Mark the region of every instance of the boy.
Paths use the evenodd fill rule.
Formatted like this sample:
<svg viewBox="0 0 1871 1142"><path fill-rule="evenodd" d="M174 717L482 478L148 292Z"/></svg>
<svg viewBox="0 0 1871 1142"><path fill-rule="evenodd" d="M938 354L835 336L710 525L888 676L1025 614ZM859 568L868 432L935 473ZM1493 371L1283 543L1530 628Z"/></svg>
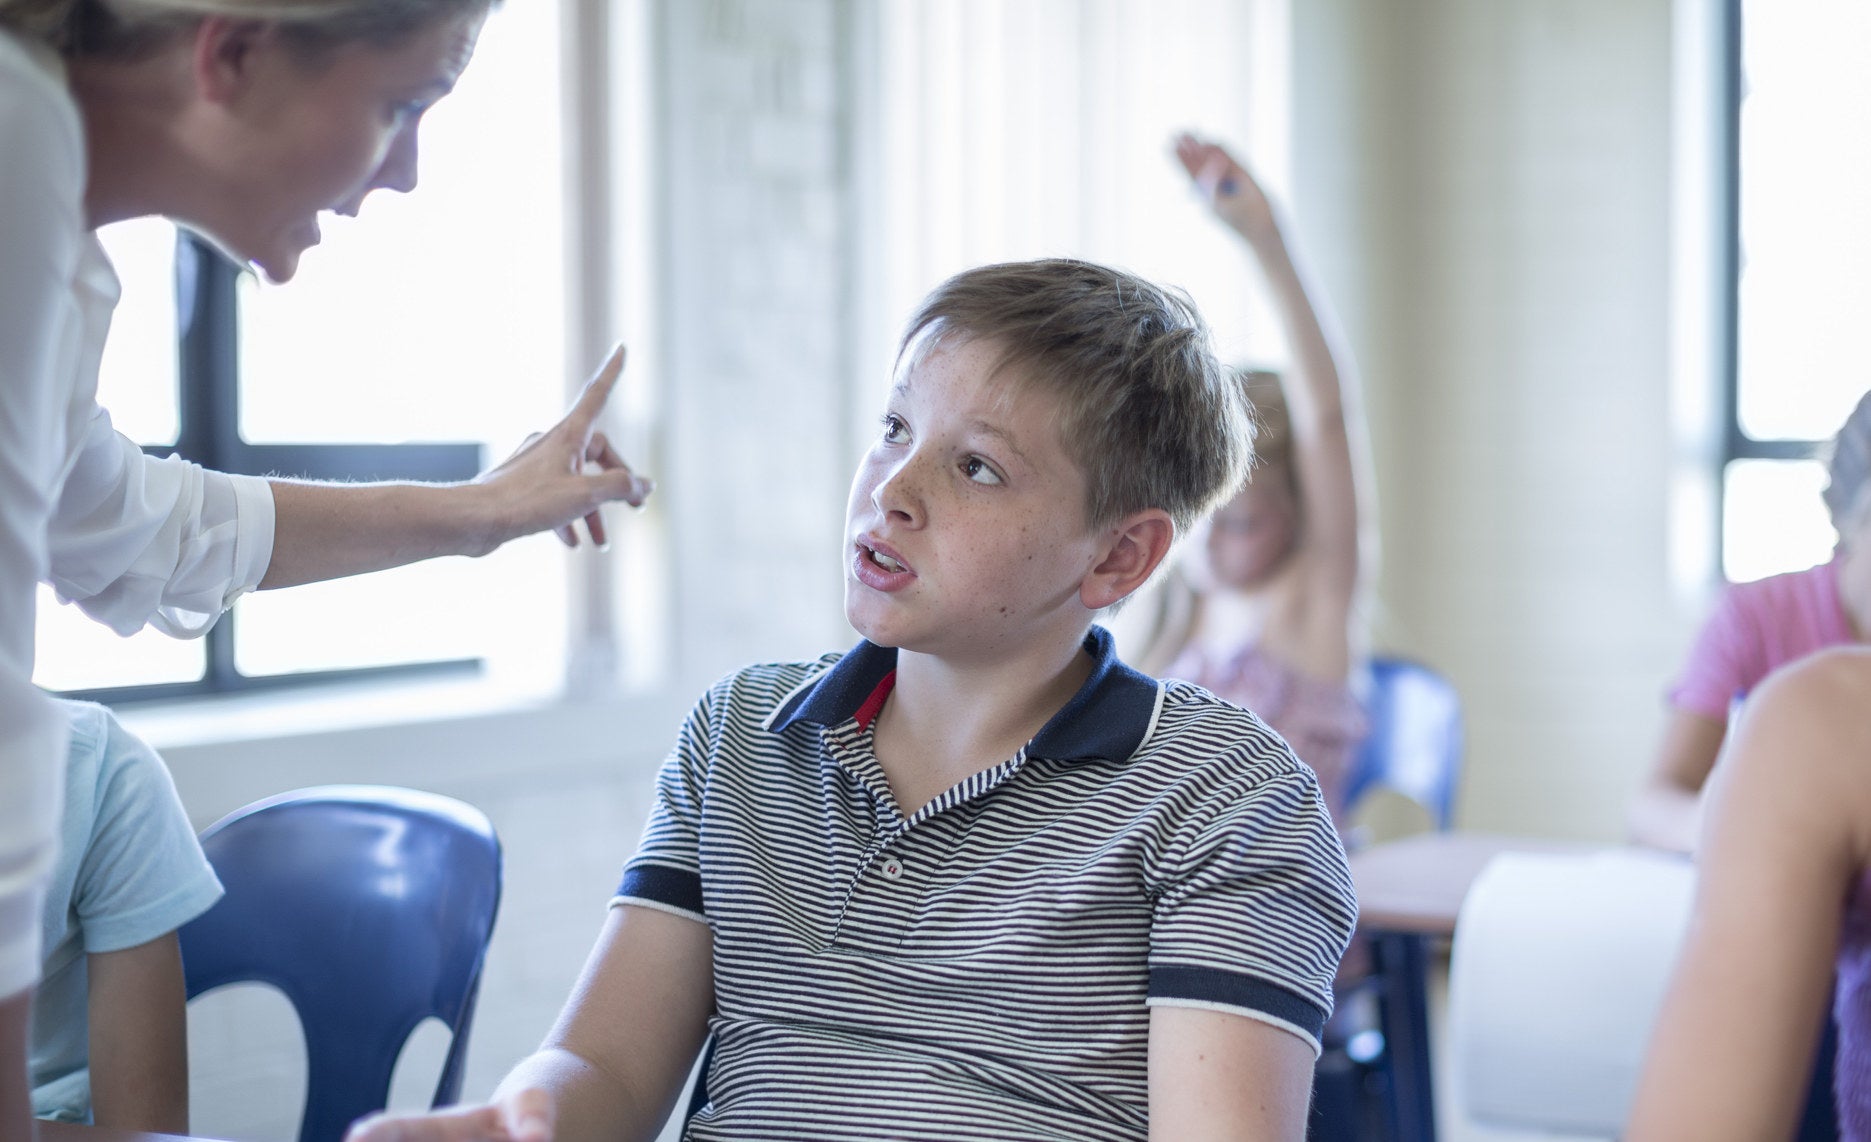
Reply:
<svg viewBox="0 0 1871 1142"><path fill-rule="evenodd" d="M34 1001L30 1072L35 1117L106 1125L127 1130L186 1134L188 1122L185 987L176 929L217 902L223 892L196 839L167 770L153 749L120 727L109 709L93 703L58 702L70 723L60 857L53 871L42 922L45 957Z"/></svg>
<svg viewBox="0 0 1871 1142"><path fill-rule="evenodd" d="M878 440L858 468L847 512L846 614L866 642L813 663L748 667L716 685L691 715L659 780L659 800L584 975L545 1046L507 1077L491 1106L414 1121L372 1120L354 1138L652 1138L668 1114L705 1034L716 1041L707 1097L686 1138L1303 1138L1312 1059L1355 911L1343 855L1311 772L1256 718L1187 683L1158 683L1123 666L1092 619L1146 583L1180 532L1244 480L1250 452L1249 414L1189 304L1127 274L1080 262L1050 261L978 268L941 285L910 324Z"/></svg>

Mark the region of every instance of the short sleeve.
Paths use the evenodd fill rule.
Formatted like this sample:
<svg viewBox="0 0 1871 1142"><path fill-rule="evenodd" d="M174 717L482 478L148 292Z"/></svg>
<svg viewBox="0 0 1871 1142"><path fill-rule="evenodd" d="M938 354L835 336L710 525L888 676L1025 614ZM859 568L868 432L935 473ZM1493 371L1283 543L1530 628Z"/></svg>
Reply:
<svg viewBox="0 0 1871 1142"><path fill-rule="evenodd" d="M656 783L656 797L638 849L626 865L612 904L635 904L677 913L705 922L700 862L701 824L710 753L710 713L715 706L713 690L692 711L679 732L676 745L660 769Z"/></svg>
<svg viewBox="0 0 1871 1142"><path fill-rule="evenodd" d="M97 781L92 833L80 865L73 900L87 953L109 952L137 946L174 930L202 913L221 897L223 889L205 857L164 764L148 745L110 718Z"/></svg>
<svg viewBox="0 0 1871 1142"><path fill-rule="evenodd" d="M1680 709L1726 723L1731 703L1766 673L1759 649L1748 636L1749 626L1742 606L1741 593L1733 586L1726 589L1696 638L1679 680L1669 695L1671 703Z"/></svg>
<svg viewBox="0 0 1871 1142"><path fill-rule="evenodd" d="M1313 774L1294 759L1282 767L1257 766L1241 781L1223 786L1191 819L1166 856L1166 882L1157 897L1151 932L1149 1002L1153 1005L1195 1006L1232 1011L1278 1026L1303 1038L1318 1052L1324 1023L1332 1008L1332 982L1356 922L1356 901L1345 857Z"/></svg>

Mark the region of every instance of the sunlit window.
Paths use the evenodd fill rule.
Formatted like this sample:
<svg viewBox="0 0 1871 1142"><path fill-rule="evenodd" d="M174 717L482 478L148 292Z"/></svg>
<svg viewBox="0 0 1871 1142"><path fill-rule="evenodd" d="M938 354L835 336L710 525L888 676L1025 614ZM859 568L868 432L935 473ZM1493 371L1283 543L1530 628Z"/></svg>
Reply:
<svg viewBox="0 0 1871 1142"><path fill-rule="evenodd" d="M1188 129L1230 145L1277 198L1289 188L1286 5L1235 0L1115 0L1111 3L890 0L882 6L880 207L882 282L872 326L894 330L930 287L960 269L990 261L1065 255L1109 262L1188 290L1214 327L1223 357L1239 363L1278 364L1285 351L1251 265L1238 240L1208 215L1170 151L1173 134Z"/></svg>
<svg viewBox="0 0 1871 1142"><path fill-rule="evenodd" d="M1739 74L1734 84L1739 130L1735 160L1737 256L1733 419L1725 480L1723 567L1727 578L1738 581L1812 565L1825 559L1836 539L1818 495L1825 481L1820 466L1804 458L1835 432L1870 382L1858 332L1871 308L1871 280L1865 272L1871 245L1871 111L1871 72L1864 68L1859 48L1871 39L1871 8L1852 0L1785 5L1764 0L1730 0L1740 33Z"/></svg>
<svg viewBox="0 0 1871 1142"><path fill-rule="evenodd" d="M378 191L357 220L323 218L323 244L307 253L294 281L278 288L243 276L237 288L238 415L226 431L263 474L348 478L343 462L357 445L375 446L394 470L399 448L429 449L420 456L460 457L449 471L464 478L558 416L564 403L565 283L558 4L517 2L496 8L457 90L428 113L422 129L420 186L408 196ZM219 688L275 677L443 660L479 661L514 677L541 678L558 670L564 657L565 566L551 537L535 537L481 560L443 560L350 581L249 595L207 641L179 642L147 632L123 641L43 593L36 679L51 688L83 690L196 682ZM173 230L151 221L104 236L125 285L100 383L100 397L123 430L157 450L190 436L194 404L177 400L192 380L179 366Z"/></svg>

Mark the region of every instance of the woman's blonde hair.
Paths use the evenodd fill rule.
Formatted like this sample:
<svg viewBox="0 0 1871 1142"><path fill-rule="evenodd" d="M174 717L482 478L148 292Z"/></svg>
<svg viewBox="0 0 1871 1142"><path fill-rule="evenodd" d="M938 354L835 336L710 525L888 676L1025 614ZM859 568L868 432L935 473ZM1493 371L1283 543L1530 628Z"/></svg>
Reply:
<svg viewBox="0 0 1871 1142"><path fill-rule="evenodd" d="M276 23L294 45L312 53L342 43L359 41L385 46L394 46L441 17L491 7L499 0L0 0L0 28L41 41L65 56L133 56L206 18L216 16Z"/></svg>

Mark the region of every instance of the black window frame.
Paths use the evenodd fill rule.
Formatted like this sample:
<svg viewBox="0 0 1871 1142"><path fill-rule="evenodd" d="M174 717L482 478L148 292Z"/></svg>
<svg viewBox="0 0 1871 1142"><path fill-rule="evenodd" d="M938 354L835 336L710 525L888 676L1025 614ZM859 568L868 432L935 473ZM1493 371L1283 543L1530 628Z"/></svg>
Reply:
<svg viewBox="0 0 1871 1142"><path fill-rule="evenodd" d="M174 272L177 307L177 438L172 444L143 446L145 453L156 457L179 456L211 470L246 475L343 482L386 481L457 482L473 478L482 468L482 445L475 443L332 444L255 444L240 435L239 299L238 282L243 270L200 237L178 227ZM202 676L191 681L63 691L64 696L116 704L243 693L379 678L479 671L484 663L478 658L435 660L367 667L261 675L243 674L237 667L234 645L235 609L228 610L203 636L205 659Z"/></svg>

